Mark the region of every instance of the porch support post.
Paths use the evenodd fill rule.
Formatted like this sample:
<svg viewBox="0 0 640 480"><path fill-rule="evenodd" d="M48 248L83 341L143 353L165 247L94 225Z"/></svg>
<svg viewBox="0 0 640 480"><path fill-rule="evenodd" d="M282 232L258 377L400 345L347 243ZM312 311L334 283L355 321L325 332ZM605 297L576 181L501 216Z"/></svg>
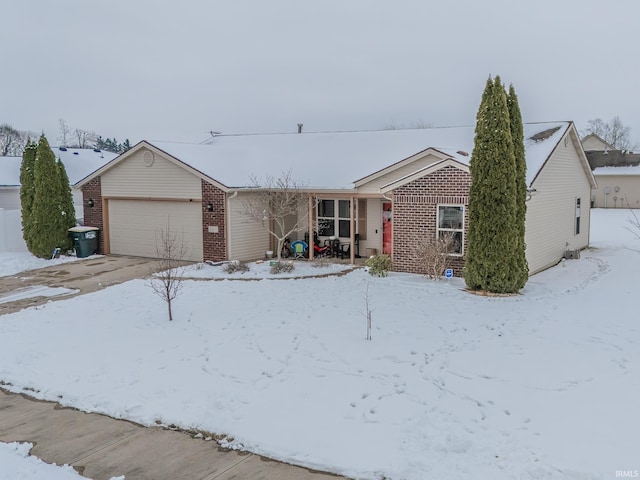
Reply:
<svg viewBox="0 0 640 480"><path fill-rule="evenodd" d="M309 252L309 259L310 261L314 259L314 240L312 223L313 215L313 195L309 193L308 202L308 220L309 246L308 244Z"/></svg>
<svg viewBox="0 0 640 480"><path fill-rule="evenodd" d="M350 263L353 264L355 263L355 229L356 225L355 218L355 197L351 195L350 202L350 221L351 225L350 232L350 249L349 247L350 255Z"/></svg>

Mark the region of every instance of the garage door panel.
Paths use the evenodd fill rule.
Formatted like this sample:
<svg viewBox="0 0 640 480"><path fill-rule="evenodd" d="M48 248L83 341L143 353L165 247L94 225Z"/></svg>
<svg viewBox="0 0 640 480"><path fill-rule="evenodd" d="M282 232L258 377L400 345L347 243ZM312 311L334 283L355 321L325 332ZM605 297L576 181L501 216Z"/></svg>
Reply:
<svg viewBox="0 0 640 480"><path fill-rule="evenodd" d="M110 199L109 204L109 236L111 253L136 256L151 257L157 257L157 247L161 242L161 233L167 229L183 241L186 251L185 260L202 261L203 257L202 238L202 221L200 203L161 201L126 200Z"/></svg>

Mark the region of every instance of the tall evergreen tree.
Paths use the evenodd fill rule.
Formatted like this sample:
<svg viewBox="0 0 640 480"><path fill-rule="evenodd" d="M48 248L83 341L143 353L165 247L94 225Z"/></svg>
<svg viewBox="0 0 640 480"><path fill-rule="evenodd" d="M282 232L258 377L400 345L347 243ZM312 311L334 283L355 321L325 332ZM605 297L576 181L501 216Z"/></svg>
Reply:
<svg viewBox="0 0 640 480"><path fill-rule="evenodd" d="M75 210L73 203L73 197L69 180L66 170L62 161L58 158L57 167L59 172L60 188L60 194L59 207L65 234L64 239L66 243L60 245L63 251L69 250L73 247L73 243L68 233L68 229L73 227L76 225Z"/></svg>
<svg viewBox="0 0 640 480"><path fill-rule="evenodd" d="M516 254L518 258L519 268L515 274L514 280L519 291L524 286L528 279L529 270L526 255L525 228L526 214L527 185L526 180L526 166L523 124L518 99L513 85L510 85L507 101L509 112L511 131L514 149L516 172L515 186L516 190L516 228L518 229L517 248Z"/></svg>
<svg viewBox="0 0 640 480"><path fill-rule="evenodd" d="M20 174L21 189L20 187L21 210L23 237L29 250L31 250L32 234L32 219L31 219L33 207L35 184L35 179L34 172L37 144L29 139L23 153Z"/></svg>
<svg viewBox="0 0 640 480"><path fill-rule="evenodd" d="M56 163L55 156L43 134L40 139L37 147L34 171L34 198L31 219L32 238L31 253L42 258L50 258L55 248L64 248L68 241L67 222L61 208L63 196L61 190L60 171Z"/></svg>
<svg viewBox="0 0 640 480"><path fill-rule="evenodd" d="M468 289L481 290L497 293L516 293L519 289L519 282L515 281L520 265L516 254L519 230L516 225L516 165L506 92L498 76L494 80L488 79L477 115L473 153L470 164L471 174L471 183L469 201L469 219L468 246L465 261L464 276Z"/></svg>

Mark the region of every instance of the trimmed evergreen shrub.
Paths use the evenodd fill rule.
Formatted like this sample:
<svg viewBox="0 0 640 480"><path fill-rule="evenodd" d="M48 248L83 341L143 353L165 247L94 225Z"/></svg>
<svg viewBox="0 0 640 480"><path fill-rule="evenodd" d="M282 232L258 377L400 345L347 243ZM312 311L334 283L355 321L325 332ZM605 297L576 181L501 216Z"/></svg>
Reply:
<svg viewBox="0 0 640 480"><path fill-rule="evenodd" d="M507 101L509 112L510 122L516 166L516 217L517 239L517 248L515 255L517 256L519 267L514 274L514 281L518 290L524 287L528 279L529 271L526 255L525 229L526 215L527 188L526 177L526 164L523 127L521 113L517 96L513 85L510 85Z"/></svg>
<svg viewBox="0 0 640 480"><path fill-rule="evenodd" d="M480 290L497 293L515 293L523 286L520 280L522 263L518 254L519 246L518 210L516 180L518 176L506 93L498 75L494 80L488 79L482 98L477 117L473 152L470 164L472 178L469 199L469 225L467 247L463 275L468 288L472 290Z"/></svg>
<svg viewBox="0 0 640 480"><path fill-rule="evenodd" d="M34 169L34 195L29 227L29 235L31 239L30 252L41 258L51 258L52 252L57 248L65 249L69 244L68 230L70 223L67 217L71 212L71 218L75 217L72 206L69 212L63 210L66 204L73 201L64 197L71 195L68 185L64 192L61 185L60 174L60 169L56 163L55 156L43 134L37 145Z"/></svg>
<svg viewBox="0 0 640 480"><path fill-rule="evenodd" d="M20 172L20 179L21 185L20 192L23 237L30 252L32 248L32 219L31 219L33 207L35 188L35 177L34 173L37 144L29 139L22 156L22 160Z"/></svg>
<svg viewBox="0 0 640 480"><path fill-rule="evenodd" d="M370 275L374 276L383 277L387 276L389 271L392 267L392 261L390 256L385 254L379 254L371 257L366 260L365 264L369 269Z"/></svg>
<svg viewBox="0 0 640 480"><path fill-rule="evenodd" d="M71 237L68 233L68 229L76 226L75 209L73 202L73 197L69 180L66 170L62 161L58 158L57 165L59 174L60 188L59 208L61 217L62 227L65 231L64 239L66 239L66 243L61 244L62 252L73 249L73 241Z"/></svg>

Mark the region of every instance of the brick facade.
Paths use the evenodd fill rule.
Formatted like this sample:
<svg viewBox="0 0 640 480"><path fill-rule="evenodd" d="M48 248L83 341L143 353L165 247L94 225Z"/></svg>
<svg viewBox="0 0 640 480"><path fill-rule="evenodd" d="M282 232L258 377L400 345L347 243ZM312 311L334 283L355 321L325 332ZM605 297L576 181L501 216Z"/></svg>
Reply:
<svg viewBox="0 0 640 480"><path fill-rule="evenodd" d="M424 274L425 270L414 255L414 249L420 239L435 239L436 233L437 205L464 205L464 240L463 253L466 249L468 222L468 198L471 181L470 174L452 166L447 166L435 172L413 181L393 191L393 269L397 271ZM464 265L464 257L453 257L450 266L454 271L454 276L461 276Z"/></svg>
<svg viewBox="0 0 640 480"><path fill-rule="evenodd" d="M99 239L98 253L104 253L104 235L103 212L103 206L101 188L101 177L97 177L86 184L82 187L83 199L84 225L100 228ZM90 200L93 202L93 207L89 206Z"/></svg>
<svg viewBox="0 0 640 480"><path fill-rule="evenodd" d="M226 200L226 195L223 191L211 184L202 180L202 217L203 239L203 252L204 260L219 261L227 260L227 252L225 232ZM218 233L209 232L209 227L217 227ZM208 211L208 204L212 205L212 211Z"/></svg>

